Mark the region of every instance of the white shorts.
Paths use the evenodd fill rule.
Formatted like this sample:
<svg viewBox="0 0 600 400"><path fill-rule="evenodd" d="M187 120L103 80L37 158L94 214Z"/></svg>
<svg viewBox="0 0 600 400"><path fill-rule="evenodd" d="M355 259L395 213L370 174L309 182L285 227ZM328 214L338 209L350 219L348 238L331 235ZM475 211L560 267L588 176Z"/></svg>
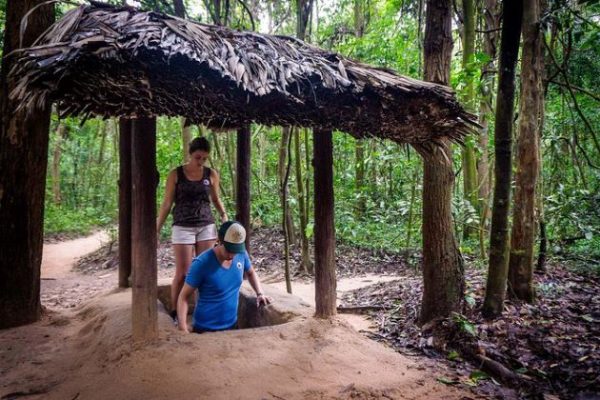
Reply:
<svg viewBox="0 0 600 400"><path fill-rule="evenodd" d="M201 227L187 227L175 225L172 226L172 233L171 238L172 244L186 244L193 245L200 241L213 240L217 240L217 230L215 224L211 224Z"/></svg>

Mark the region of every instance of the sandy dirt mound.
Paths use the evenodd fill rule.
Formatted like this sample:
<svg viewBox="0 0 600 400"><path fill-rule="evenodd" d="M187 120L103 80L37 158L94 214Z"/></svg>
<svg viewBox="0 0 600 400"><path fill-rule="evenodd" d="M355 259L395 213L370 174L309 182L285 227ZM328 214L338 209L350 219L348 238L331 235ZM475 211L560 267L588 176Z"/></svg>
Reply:
<svg viewBox="0 0 600 400"><path fill-rule="evenodd" d="M363 337L342 321L321 321L305 315L283 325L217 333L184 335L175 330L166 314L159 313L160 340L155 343L132 345L130 311L131 291L121 290L100 296L71 311L49 313L39 323L0 332L0 352L1 398L55 399L257 399L455 399L464 398L465 393L437 382L434 377L429 377L412 361L375 342Z"/></svg>

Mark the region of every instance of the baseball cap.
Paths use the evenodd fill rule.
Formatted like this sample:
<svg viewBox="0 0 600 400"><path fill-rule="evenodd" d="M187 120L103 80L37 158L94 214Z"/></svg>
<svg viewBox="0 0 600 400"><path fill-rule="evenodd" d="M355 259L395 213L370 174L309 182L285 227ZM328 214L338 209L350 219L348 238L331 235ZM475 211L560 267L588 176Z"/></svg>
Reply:
<svg viewBox="0 0 600 400"><path fill-rule="evenodd" d="M227 251L231 253L241 253L245 252L246 248L245 249L246 232L245 228L237 221L227 221L220 226L218 234L219 239L222 243Z"/></svg>

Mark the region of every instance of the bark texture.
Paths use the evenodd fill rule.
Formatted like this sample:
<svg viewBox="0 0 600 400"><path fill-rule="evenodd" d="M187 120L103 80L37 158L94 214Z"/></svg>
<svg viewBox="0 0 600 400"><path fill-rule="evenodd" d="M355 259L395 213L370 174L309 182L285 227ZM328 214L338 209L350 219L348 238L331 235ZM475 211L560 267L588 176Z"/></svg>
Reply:
<svg viewBox="0 0 600 400"><path fill-rule="evenodd" d="M542 39L540 27L540 0L532 0L524 3L523 14L523 43L521 67L521 94L519 118L519 134L517 148L517 169L515 179L515 192L509 264L509 294L519 299L533 303L535 296L533 281L534 245L536 227L535 216L537 183L539 172L540 104L542 100L542 73L543 69L542 54Z"/></svg>
<svg viewBox="0 0 600 400"><path fill-rule="evenodd" d="M118 233L119 237L118 241L119 245L119 287L125 288L130 286L130 279L132 268L132 162L132 119L122 118L119 121L119 229Z"/></svg>
<svg viewBox="0 0 600 400"><path fill-rule="evenodd" d="M315 130L313 134L314 152L314 218L315 222L314 237L315 261L315 287L316 317L325 318L336 315L336 304L335 247L334 206L333 177L333 154L332 131Z"/></svg>
<svg viewBox="0 0 600 400"><path fill-rule="evenodd" d="M156 168L156 120L152 118L139 118L132 121L132 146L133 150L132 165L132 264L133 268L132 285L132 336L134 341L141 341L158 339L157 302L157 259L156 252L157 248L156 215L156 189L158 181L158 174Z"/></svg>
<svg viewBox="0 0 600 400"><path fill-rule="evenodd" d="M506 285L508 270L509 231L508 218L510 202L510 197L512 150L512 134L514 110L515 72L518 54L522 19L522 12L523 4L521 0L503 2L503 22L501 34L501 39L498 92L497 98L495 123L495 162L494 175L495 179L490 240L490 251L488 275L486 287L486 293L482 313L488 317L493 317L501 314L506 291Z"/></svg>
<svg viewBox="0 0 600 400"><path fill-rule="evenodd" d="M496 64L497 49L499 36L497 30L500 25L500 14L498 4L496 0L486 0L484 7L483 14L485 22L484 25L486 32L483 39L483 52L491 58L484 66L482 72L480 114L479 123L482 127L479 136L479 146L481 153L477 165L479 188L479 199L481 200L480 229L486 231L491 217L490 196L491 191L490 176L490 168L488 148L489 140L489 123L493 110L493 99L492 90L494 86L494 81L495 75L494 68Z"/></svg>
<svg viewBox="0 0 600 400"><path fill-rule="evenodd" d="M52 168L52 184L53 202L58 205L60 205L62 201L61 187L60 180L60 164L62 153L62 145L63 141L67 134L67 127L64 122L60 121L56 130L56 137L54 146Z"/></svg>
<svg viewBox="0 0 600 400"><path fill-rule="evenodd" d="M236 192L236 220L242 223L247 233L245 245L250 254L251 223L250 219L251 199L250 193L251 149L251 133L250 126L247 125L237 130L237 144L236 183L237 187Z"/></svg>
<svg viewBox="0 0 600 400"><path fill-rule="evenodd" d="M2 59L0 106L2 118L0 129L0 221L0 329L17 326L33 322L39 319L41 311L40 296L40 271L43 241L43 222L50 119L50 106L45 102L35 114L26 115L22 112L15 112L16 104L8 98L8 94L15 86L15 82L8 78L8 72L12 69L14 58L8 57ZM41 0L7 1L3 54L6 55L19 47L31 45L53 22L53 6L49 5L40 7L29 16L26 30L20 43L19 31L22 18L34 7L42 3Z"/></svg>
<svg viewBox="0 0 600 400"><path fill-rule="evenodd" d="M423 158L424 164L423 197L423 277L424 287L420 318L421 323L426 323L438 317L446 317L453 311L461 311L464 287L463 262L456 242L451 211L451 200L454 177L452 165L452 153L449 140L443 140L443 146L432 152L416 147ZM424 80L447 85L450 79L450 64L452 49L451 24L451 3L443 0L431 0L427 1L424 53Z"/></svg>
<svg viewBox="0 0 600 400"><path fill-rule="evenodd" d="M463 16L463 33L462 37L463 45L463 50L462 67L466 79L464 93L464 103L468 111L474 112L475 108L474 72L473 60L475 45L475 22L476 16L474 0L462 0ZM464 199L468 202L477 213L479 209L478 189L475 144L476 140L472 135L466 139L462 154ZM469 222L464 225L463 235L465 238L474 236L477 231L477 224L473 222Z"/></svg>

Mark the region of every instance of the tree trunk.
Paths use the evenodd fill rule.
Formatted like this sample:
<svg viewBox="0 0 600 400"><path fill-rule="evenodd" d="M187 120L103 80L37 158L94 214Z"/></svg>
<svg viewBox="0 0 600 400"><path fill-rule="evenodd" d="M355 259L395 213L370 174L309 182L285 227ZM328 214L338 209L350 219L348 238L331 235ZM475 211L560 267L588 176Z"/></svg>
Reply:
<svg viewBox="0 0 600 400"><path fill-rule="evenodd" d="M63 141L67 134L67 125L60 120L56 131L56 138L54 147L52 169L52 182L53 202L58 205L60 205L62 201L60 182L61 175L60 172L60 163L62 152L62 145Z"/></svg>
<svg viewBox="0 0 600 400"><path fill-rule="evenodd" d="M156 169L156 120L152 118L140 118L132 121L132 147L133 151L132 164L132 264L133 268L132 283L132 336L134 341L141 341L158 339L157 307L157 273L156 190L158 179L158 173Z"/></svg>
<svg viewBox="0 0 600 400"><path fill-rule="evenodd" d="M98 154L97 162L96 162L99 167L102 163L103 163L104 159L106 144L106 140L108 133L109 125L109 121L103 121L99 130L100 136L100 146Z"/></svg>
<svg viewBox="0 0 600 400"><path fill-rule="evenodd" d="M308 237L306 231L308 223L308 184L303 185L302 176L302 161L300 147L300 128L296 127L293 132L295 143L295 150L296 180L299 204L300 224L301 265L304 272L311 274L314 272L312 263L310 258ZM314 0L296 0L296 12L297 16L296 27L296 35L301 40L306 40L306 33L309 20L312 14L312 9ZM308 154L308 141L305 140L306 146L305 150ZM305 139L308 139L306 132L308 128L304 128L305 132ZM306 194L303 187L306 186ZM307 170L309 166L307 162Z"/></svg>
<svg viewBox="0 0 600 400"><path fill-rule="evenodd" d="M288 189L287 185L284 181L288 156L288 147L290 143L291 127L283 127L282 132L281 143L279 148L278 167L278 176L280 193L280 197L282 208L286 211L284 215L285 222L282 222L282 227L284 223L287 224L287 231L289 235L288 239L290 244L296 244L295 230L294 228L292 216L288 206L284 202L284 200L287 204L287 198Z"/></svg>
<svg viewBox="0 0 600 400"><path fill-rule="evenodd" d="M493 317L501 314L506 291L506 285L508 270L508 252L509 248L508 217L510 203L512 130L514 112L515 72L518 54L521 28L523 2L520 0L503 3L503 22L501 35L502 39L500 51L499 79L495 123L495 179L490 240L490 251L489 266L485 298L482 313L487 317Z"/></svg>
<svg viewBox="0 0 600 400"><path fill-rule="evenodd" d="M182 157L184 163L188 162L190 158L189 149L189 145L192 140L192 126L189 120L185 117L181 117L182 135L182 147L183 159Z"/></svg>
<svg viewBox="0 0 600 400"><path fill-rule="evenodd" d="M489 221L491 217L490 196L491 193L489 155L488 147L489 143L489 121L491 117L493 106L493 93L495 73L493 71L497 53L498 35L497 30L499 26L500 14L498 4L496 0L486 0L483 11L485 32L483 42L483 50L490 60L482 67L482 76L480 84L481 89L480 98L481 96L480 106L479 123L482 128L479 135L479 144L480 154L477 166L477 174L478 178L480 207L479 223L480 254L482 259L487 259L487 251L485 246L485 242L488 232Z"/></svg>
<svg viewBox="0 0 600 400"><path fill-rule="evenodd" d="M296 36L301 40L305 40L306 32L308 24L309 19L312 11L313 0L296 0L296 14L297 18L296 31Z"/></svg>
<svg viewBox="0 0 600 400"><path fill-rule="evenodd" d="M315 287L316 317L327 318L336 314L336 302L335 245L334 208L333 175L333 154L332 131L314 130L313 135L314 144L313 148L314 176L314 197L315 229L314 239L315 257Z"/></svg>
<svg viewBox="0 0 600 400"><path fill-rule="evenodd" d="M290 223L291 217L289 211L289 206L287 198L287 188L291 164L290 155L291 137L291 131L288 133L286 138L287 142L285 146L288 151L287 164L283 173L281 198L282 208L282 221L284 236L284 268L287 293L292 293L290 265L290 245L291 227Z"/></svg>
<svg viewBox="0 0 600 400"><path fill-rule="evenodd" d="M360 139L355 139L355 189L358 195L356 201L355 212L357 219L362 219L366 211L366 197L363 192L365 184L365 150L364 141ZM354 32L356 37L360 38L363 36L365 28L365 0L354 0Z"/></svg>
<svg viewBox="0 0 600 400"><path fill-rule="evenodd" d="M189 120L185 117L181 117L182 137L182 151L183 155L182 159L184 163L188 162L190 158L188 147L192 139L191 130L191 124ZM183 0L173 0L175 15L178 17L185 19L185 12L186 14L185 6Z"/></svg>
<svg viewBox="0 0 600 400"><path fill-rule="evenodd" d="M482 73L481 92L480 113L479 122L482 127L479 137L479 146L481 153L477 164L479 188L479 197L483 203L481 209L481 221L488 221L491 216L489 204L490 198L489 159L488 147L489 141L489 121L491 117L493 107L494 69L499 36L497 30L500 24L500 16L497 0L486 0L484 15L485 22L484 26L486 31L483 42L483 51L491 59L483 66ZM483 229L487 228L483 225Z"/></svg>
<svg viewBox="0 0 600 400"><path fill-rule="evenodd" d="M450 141L443 139L440 146L431 151L416 147L423 158L424 166L423 191L423 278L424 286L420 319L423 324L439 317L447 317L452 311L461 311L464 287L463 261L456 242L452 219L451 208L452 190L454 179ZM450 76L450 65L452 50L451 21L451 3L443 0L427 0L426 25L424 48L424 79L436 83L448 85Z"/></svg>
<svg viewBox="0 0 600 400"><path fill-rule="evenodd" d="M539 105L542 97L542 40L540 24L540 0L532 0L524 3L523 14L523 45L521 65L521 91L519 121L519 134L517 146L517 169L515 179L515 192L508 281L511 295L523 301L533 302L535 297L533 281L534 245L536 228L535 217L537 180L539 172L539 140L540 134L539 113L540 109Z"/></svg>
<svg viewBox="0 0 600 400"><path fill-rule="evenodd" d="M242 223L245 228L247 233L246 238L246 247L249 254L251 251L250 243L251 233L251 227L250 212L251 208L250 183L251 161L251 132L249 124L237 130L237 164L236 182L237 188L236 192L237 196L236 201L236 220Z"/></svg>
<svg viewBox="0 0 600 400"><path fill-rule="evenodd" d="M120 118L119 123L119 229L118 233L119 237L118 241L119 245L119 287L125 288L130 286L130 280L132 269L132 167L132 119Z"/></svg>
<svg viewBox="0 0 600 400"><path fill-rule="evenodd" d="M236 151L234 149L235 146L233 136L229 132L224 135L225 145L226 161L226 166L229 173L230 179L231 194L231 198L237 198L236 188L235 181L235 172L234 168Z"/></svg>
<svg viewBox="0 0 600 400"><path fill-rule="evenodd" d="M300 133L300 128L295 128L293 133L295 148L295 167L300 219L300 230L301 252L301 262L302 268L305 273L312 274L313 270L310 258L308 237L306 232L308 221L308 216L304 190L302 168L302 159Z"/></svg>
<svg viewBox="0 0 600 400"><path fill-rule="evenodd" d="M474 112L475 108L475 93L474 89L475 69L473 63L475 39L475 7L474 0L462 0L463 12L463 49L462 68L465 74L466 79L464 93L464 103L468 111ZM479 209L475 144L475 139L472 135L466 139L462 154L464 198L471 206L477 214ZM473 220L464 224L463 238L473 237L477 231L477 225Z"/></svg>
<svg viewBox="0 0 600 400"><path fill-rule="evenodd" d="M406 249L410 249L412 231L413 227L413 223L414 207L416 199L417 192L418 178L418 171L416 168L412 178L410 199L408 215L407 230L406 241L405 245Z"/></svg>
<svg viewBox="0 0 600 400"><path fill-rule="evenodd" d="M15 58L2 58L0 102L2 121L0 130L0 212L0 329L17 326L33 322L39 319L41 313L40 294L40 270L42 255L45 187L48 159L48 150L50 115L50 104L27 117L26 112L14 113L17 104L8 99L8 94L15 88L15 82L8 79L8 73L11 69ZM7 1L3 54L6 55L20 46L19 35L21 20L33 7L44 2L40 0ZM22 40L23 46L30 46L53 22L54 8L51 4L35 9L28 17L28 22Z"/></svg>
<svg viewBox="0 0 600 400"><path fill-rule="evenodd" d="M183 0L173 0L174 8L175 15L181 18L185 18L185 6ZM185 144L184 142L184 146L185 148Z"/></svg>

